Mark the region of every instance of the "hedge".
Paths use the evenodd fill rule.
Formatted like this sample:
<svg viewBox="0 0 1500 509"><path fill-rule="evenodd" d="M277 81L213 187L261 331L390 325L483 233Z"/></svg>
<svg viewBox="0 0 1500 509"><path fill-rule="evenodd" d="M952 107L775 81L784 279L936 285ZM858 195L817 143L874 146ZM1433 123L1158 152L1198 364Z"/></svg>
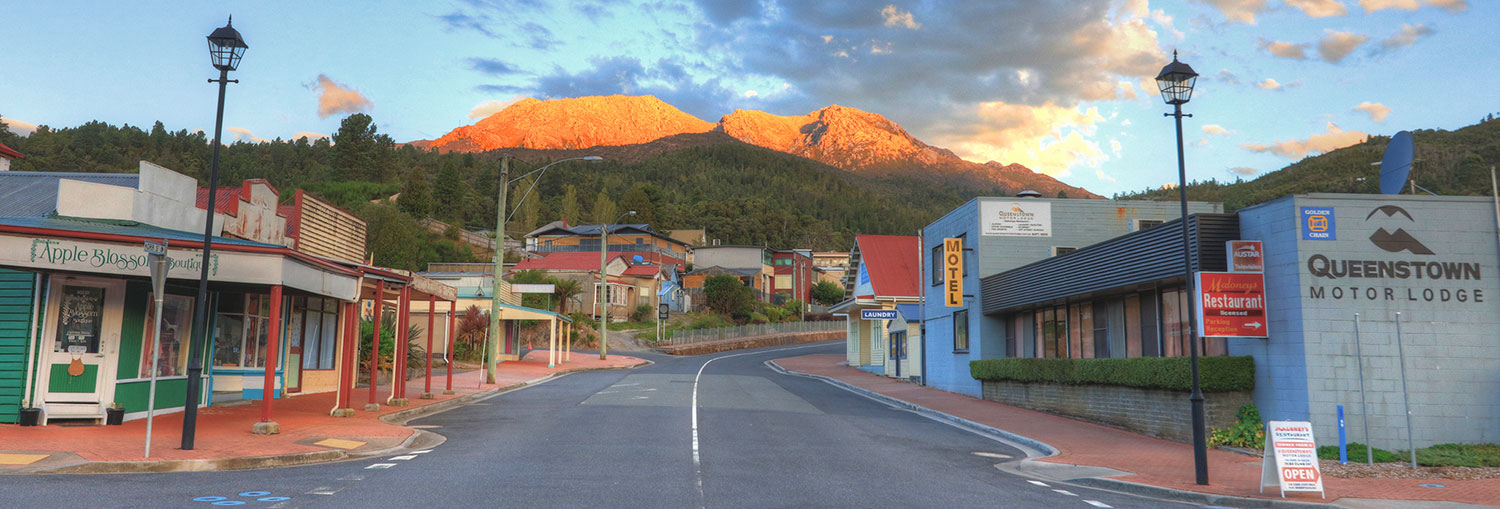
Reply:
<svg viewBox="0 0 1500 509"><path fill-rule="evenodd" d="M1071 385L1113 385L1142 388L1187 391L1191 391L1191 376L1190 357L1144 357L1119 359L1013 358L970 361L971 375L977 380L1064 384ZM1254 362L1252 357L1207 356L1199 358L1201 388L1206 392L1252 391L1254 387Z"/></svg>

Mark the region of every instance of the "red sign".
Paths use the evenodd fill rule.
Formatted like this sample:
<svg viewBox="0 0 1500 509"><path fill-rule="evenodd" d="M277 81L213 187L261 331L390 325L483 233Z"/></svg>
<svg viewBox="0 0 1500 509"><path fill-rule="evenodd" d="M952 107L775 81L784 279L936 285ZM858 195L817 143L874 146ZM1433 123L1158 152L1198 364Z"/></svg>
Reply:
<svg viewBox="0 0 1500 509"><path fill-rule="evenodd" d="M1259 273L1264 271L1263 251L1261 241L1243 240L1226 241L1226 248L1227 262L1230 272L1248 272Z"/></svg>
<svg viewBox="0 0 1500 509"><path fill-rule="evenodd" d="M1266 308L1263 273L1251 273L1198 272L1196 276L1198 318L1203 337L1267 337Z"/></svg>

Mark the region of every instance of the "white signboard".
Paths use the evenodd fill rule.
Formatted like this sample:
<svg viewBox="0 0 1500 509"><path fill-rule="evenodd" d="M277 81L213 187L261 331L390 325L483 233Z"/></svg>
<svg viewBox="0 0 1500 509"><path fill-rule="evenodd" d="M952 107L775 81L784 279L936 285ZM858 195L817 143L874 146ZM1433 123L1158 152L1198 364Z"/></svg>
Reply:
<svg viewBox="0 0 1500 509"><path fill-rule="evenodd" d="M1052 229L1050 210L1050 202L1030 200L1002 201L991 200L979 202L981 234L987 236L1050 237Z"/></svg>
<svg viewBox="0 0 1500 509"><path fill-rule="evenodd" d="M1324 492L1311 422L1293 421L1271 421L1266 424L1266 451L1264 456L1261 483L1261 492L1268 485L1279 485L1284 499L1286 492Z"/></svg>

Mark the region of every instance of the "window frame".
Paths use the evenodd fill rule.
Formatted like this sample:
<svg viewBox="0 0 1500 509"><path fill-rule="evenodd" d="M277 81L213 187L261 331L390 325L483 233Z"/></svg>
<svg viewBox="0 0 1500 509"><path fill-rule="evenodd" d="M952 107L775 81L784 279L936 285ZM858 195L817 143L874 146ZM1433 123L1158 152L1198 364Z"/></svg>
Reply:
<svg viewBox="0 0 1500 509"><path fill-rule="evenodd" d="M969 309L961 309L951 312L953 332L953 349L954 353L967 353L970 351L969 322L968 317ZM960 336L962 336L962 341L960 344Z"/></svg>

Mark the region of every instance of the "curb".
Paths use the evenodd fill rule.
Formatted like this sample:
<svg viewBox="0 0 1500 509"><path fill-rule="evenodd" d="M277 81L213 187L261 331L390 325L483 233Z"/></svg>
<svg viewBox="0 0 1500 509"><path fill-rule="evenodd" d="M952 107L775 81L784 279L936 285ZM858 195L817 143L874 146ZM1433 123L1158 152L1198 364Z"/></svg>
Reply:
<svg viewBox="0 0 1500 509"><path fill-rule="evenodd" d="M90 462L76 463L43 470L13 472L2 475L57 474L155 473L261 469L327 463L389 455L399 452L432 448L445 442L447 438L437 433L414 428L412 433L399 445L375 451L359 452L328 450L266 456L177 460ZM568 374L587 371L630 369L651 365L653 361L642 359L642 363L629 366L616 366L593 368L579 368L560 371L533 379L497 387L451 399L382 415L376 418L390 425L404 426L409 421L454 409L472 402L545 382Z"/></svg>
<svg viewBox="0 0 1500 509"><path fill-rule="evenodd" d="M841 381L830 377L787 370L771 359L764 363L778 373L820 380L835 386L880 402L913 411L924 416L952 424L983 435L993 435L1020 447L1028 457L1019 461L1031 461L1042 457L1055 456L1060 452L1054 447L1041 441L917 405ZM1206 505L1254 508L1295 508L1330 507L1332 503L1322 503L1254 498L1213 494L1155 486L1107 478L1075 478L1064 483L1140 496ZM1005 471L1018 475L1024 475L1011 469ZM1050 482L1059 482L1048 478Z"/></svg>

